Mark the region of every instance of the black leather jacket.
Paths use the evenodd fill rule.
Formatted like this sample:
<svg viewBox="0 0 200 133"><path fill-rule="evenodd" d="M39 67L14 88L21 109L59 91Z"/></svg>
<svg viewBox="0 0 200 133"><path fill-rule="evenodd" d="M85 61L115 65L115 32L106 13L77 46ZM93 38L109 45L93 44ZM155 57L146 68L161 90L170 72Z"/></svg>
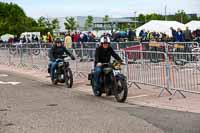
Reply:
<svg viewBox="0 0 200 133"><path fill-rule="evenodd" d="M57 59L63 57L61 56L65 54L69 55L73 60L74 58L74 56L63 46L58 47L55 45L50 49L49 53L49 57L51 61L55 61Z"/></svg>
<svg viewBox="0 0 200 133"><path fill-rule="evenodd" d="M109 63L111 58L111 56L115 58L117 60L121 62L122 62L122 59L120 58L118 54L116 54L116 53L113 49L113 48L109 46L107 49L103 48L102 44L101 46L96 49L95 56L95 67L97 63Z"/></svg>

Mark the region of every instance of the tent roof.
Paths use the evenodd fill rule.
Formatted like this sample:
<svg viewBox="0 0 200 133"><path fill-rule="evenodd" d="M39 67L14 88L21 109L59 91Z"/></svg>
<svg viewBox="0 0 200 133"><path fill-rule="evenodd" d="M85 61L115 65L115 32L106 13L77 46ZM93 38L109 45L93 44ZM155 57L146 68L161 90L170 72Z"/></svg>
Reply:
<svg viewBox="0 0 200 133"><path fill-rule="evenodd" d="M189 29L193 31L197 29L200 29L200 21L192 21L188 22L186 25L185 23L185 27L189 27Z"/></svg>
<svg viewBox="0 0 200 133"><path fill-rule="evenodd" d="M162 32L168 34L170 36L172 36L171 33L170 27L174 27L172 28L176 29L178 28L185 29L184 23L183 25L182 23L175 21L166 21L156 20L152 20L147 23L137 28L136 31L137 35L139 35L139 32L142 30L153 32L153 31L158 32Z"/></svg>

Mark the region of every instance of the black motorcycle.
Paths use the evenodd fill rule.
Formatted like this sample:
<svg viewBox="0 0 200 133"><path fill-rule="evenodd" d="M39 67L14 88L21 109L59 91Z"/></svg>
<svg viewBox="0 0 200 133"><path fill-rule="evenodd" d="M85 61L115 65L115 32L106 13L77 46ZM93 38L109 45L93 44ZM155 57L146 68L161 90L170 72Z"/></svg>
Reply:
<svg viewBox="0 0 200 133"><path fill-rule="evenodd" d="M94 71L93 69L90 75L89 73L88 80L92 81L91 82L91 83L94 95L99 97L104 93L108 96L114 95L117 101L120 102L125 102L128 94L128 90L126 76L124 76L121 72L121 64L119 62L115 61L111 64L107 63L102 64L103 70L103 71L100 77L101 84L101 88L98 92L97 94L97 90L95 88Z"/></svg>
<svg viewBox="0 0 200 133"><path fill-rule="evenodd" d="M73 75L71 70L70 67L69 63L70 57L69 57L65 55L63 56L61 56L63 57L56 60L58 63L58 64L55 70L54 79L53 84L56 85L58 83L65 83L68 88L71 88L73 84ZM50 73L51 64L50 64L48 69L48 73Z"/></svg>

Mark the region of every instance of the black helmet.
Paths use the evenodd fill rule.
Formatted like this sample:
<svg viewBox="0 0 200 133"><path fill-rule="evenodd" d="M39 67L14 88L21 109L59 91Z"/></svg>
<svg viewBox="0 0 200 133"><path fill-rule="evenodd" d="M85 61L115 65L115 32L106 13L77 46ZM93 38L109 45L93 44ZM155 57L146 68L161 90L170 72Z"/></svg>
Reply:
<svg viewBox="0 0 200 133"><path fill-rule="evenodd" d="M60 38L56 38L55 41L55 43L62 43L61 39Z"/></svg>

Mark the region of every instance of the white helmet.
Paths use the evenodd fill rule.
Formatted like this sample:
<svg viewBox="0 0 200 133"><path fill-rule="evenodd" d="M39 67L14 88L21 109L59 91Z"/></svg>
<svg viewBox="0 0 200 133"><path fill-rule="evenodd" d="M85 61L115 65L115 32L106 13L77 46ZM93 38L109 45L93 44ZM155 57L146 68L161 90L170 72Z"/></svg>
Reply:
<svg viewBox="0 0 200 133"><path fill-rule="evenodd" d="M105 36L101 38L100 41L101 44L106 43L110 44L110 42L111 42L109 37L107 36Z"/></svg>

